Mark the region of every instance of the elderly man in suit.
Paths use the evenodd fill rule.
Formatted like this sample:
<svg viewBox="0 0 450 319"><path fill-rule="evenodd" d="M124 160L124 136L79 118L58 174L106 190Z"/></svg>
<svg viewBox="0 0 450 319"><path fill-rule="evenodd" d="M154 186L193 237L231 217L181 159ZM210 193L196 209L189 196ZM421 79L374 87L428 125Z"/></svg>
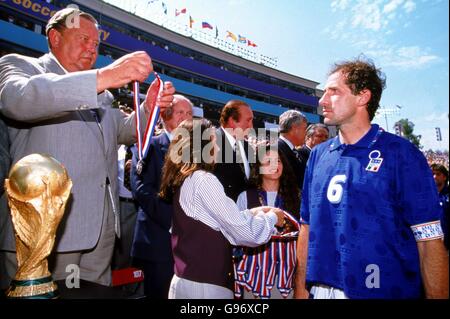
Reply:
<svg viewBox="0 0 450 319"><path fill-rule="evenodd" d="M193 106L190 100L181 95L175 94L172 106L166 109L161 115L164 123L161 134L152 138L147 156L144 160L142 172L138 174L136 168L138 156L134 147L133 152L133 163L131 169L131 186L133 195L139 207L131 253L136 265L144 270L144 293L147 298L154 299L167 299L171 280L173 275L173 258L171 244L170 230L172 223L172 205L163 201L158 197L161 181L161 174L165 156L172 138L172 132L182 121L193 118Z"/></svg>
<svg viewBox="0 0 450 319"><path fill-rule="evenodd" d="M300 111L294 110L289 110L280 115L279 120L279 124L280 136L278 142L278 148L286 157L290 165L296 176L298 187L302 190L304 173L307 163L302 161L296 148L304 145L307 123L306 117Z"/></svg>
<svg viewBox="0 0 450 319"><path fill-rule="evenodd" d="M217 156L214 173L223 186L227 196L236 201L239 195L242 191L246 190L250 174L250 163L255 163L255 152L245 139L248 135L248 131L253 128L253 113L249 105L243 101L235 100L230 100L224 107L221 112L220 121L221 126L216 132L219 149Z"/></svg>
<svg viewBox="0 0 450 319"><path fill-rule="evenodd" d="M118 88L132 81L144 81L153 69L150 57L144 52L136 52L125 55L106 67L98 69L92 69L98 55L99 33L97 22L94 17L77 9L68 8L58 11L49 21L45 30L51 52L37 59L15 54L7 55L0 59L0 112L6 118L11 142L11 155L13 163L32 153L48 153L64 165L73 181L72 193L62 221L59 226L55 247L56 253L50 267L54 280L64 280L71 273L66 273L68 265L78 265L80 279L108 286L111 282L110 265L115 237L115 230L118 235L117 156L118 144L131 144L136 140L134 114L127 116L110 106L114 98L107 88ZM145 101L140 107L141 116L146 119L155 100L164 110L173 100L174 87L167 82L161 94L155 93L155 81L148 91ZM1 227L0 250L14 252L15 248L12 227ZM8 216L0 216L1 223L7 223ZM15 258L14 254L2 252L8 255L10 260Z"/></svg>
<svg viewBox="0 0 450 319"><path fill-rule="evenodd" d="M328 140L329 136L329 130L327 126L321 123L315 123L308 126L306 132L305 144L298 150L301 159L305 164L308 161L312 148L319 144Z"/></svg>

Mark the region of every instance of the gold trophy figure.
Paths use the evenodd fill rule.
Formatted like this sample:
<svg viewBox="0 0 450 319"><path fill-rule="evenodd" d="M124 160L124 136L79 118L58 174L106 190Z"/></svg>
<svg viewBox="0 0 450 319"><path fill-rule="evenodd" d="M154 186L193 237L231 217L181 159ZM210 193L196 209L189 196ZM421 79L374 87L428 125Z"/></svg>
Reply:
<svg viewBox="0 0 450 319"><path fill-rule="evenodd" d="M5 180L5 184L15 232L18 269L14 279L6 293L9 298L28 298L41 299L54 298L58 296L57 286L52 280L48 267L47 259L54 245L57 227L61 220L72 187L72 183L65 168L55 159L48 155L40 154L32 154L23 158L12 167L9 178Z"/></svg>

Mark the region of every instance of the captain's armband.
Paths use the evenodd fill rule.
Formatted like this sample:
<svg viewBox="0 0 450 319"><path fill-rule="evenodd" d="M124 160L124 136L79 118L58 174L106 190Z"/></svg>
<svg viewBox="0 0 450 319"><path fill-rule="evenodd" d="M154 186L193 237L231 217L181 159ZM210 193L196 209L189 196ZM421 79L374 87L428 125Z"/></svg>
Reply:
<svg viewBox="0 0 450 319"><path fill-rule="evenodd" d="M411 226L412 231L416 241L418 242L421 241L426 241L433 240L441 238L443 238L444 235L441 226L440 221L432 221L434 222L430 222Z"/></svg>

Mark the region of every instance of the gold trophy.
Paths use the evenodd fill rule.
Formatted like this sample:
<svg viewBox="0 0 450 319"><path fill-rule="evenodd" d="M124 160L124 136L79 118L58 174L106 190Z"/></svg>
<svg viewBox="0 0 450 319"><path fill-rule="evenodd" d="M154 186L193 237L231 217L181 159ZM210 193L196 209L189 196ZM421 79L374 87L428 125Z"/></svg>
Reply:
<svg viewBox="0 0 450 319"><path fill-rule="evenodd" d="M14 279L6 293L8 298L26 298L39 299L58 298L57 286L53 281L49 272L47 258L51 252L54 244L57 228L61 220L72 187L72 183L65 168L55 159L48 155L42 154L32 154L23 158L13 166L9 174L9 178L5 180L5 185L15 233L18 269Z"/></svg>

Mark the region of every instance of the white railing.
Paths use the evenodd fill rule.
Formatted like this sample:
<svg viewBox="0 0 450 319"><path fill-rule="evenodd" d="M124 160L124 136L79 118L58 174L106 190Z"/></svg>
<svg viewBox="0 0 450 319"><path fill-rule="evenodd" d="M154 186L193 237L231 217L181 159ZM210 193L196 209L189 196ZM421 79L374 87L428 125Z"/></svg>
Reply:
<svg viewBox="0 0 450 319"><path fill-rule="evenodd" d="M173 14L173 10L165 14L161 1L154 1L150 3L150 1L120 0L101 0L105 2L120 8L130 13L159 25L167 29L211 46L240 57L273 68L277 68L279 60L275 57L270 57L256 52L257 48L235 41L230 38L223 39L216 35L216 29L204 31L202 29L192 28L189 27L190 14L185 14L172 18L168 16ZM202 21L198 21L193 22L199 25Z"/></svg>

